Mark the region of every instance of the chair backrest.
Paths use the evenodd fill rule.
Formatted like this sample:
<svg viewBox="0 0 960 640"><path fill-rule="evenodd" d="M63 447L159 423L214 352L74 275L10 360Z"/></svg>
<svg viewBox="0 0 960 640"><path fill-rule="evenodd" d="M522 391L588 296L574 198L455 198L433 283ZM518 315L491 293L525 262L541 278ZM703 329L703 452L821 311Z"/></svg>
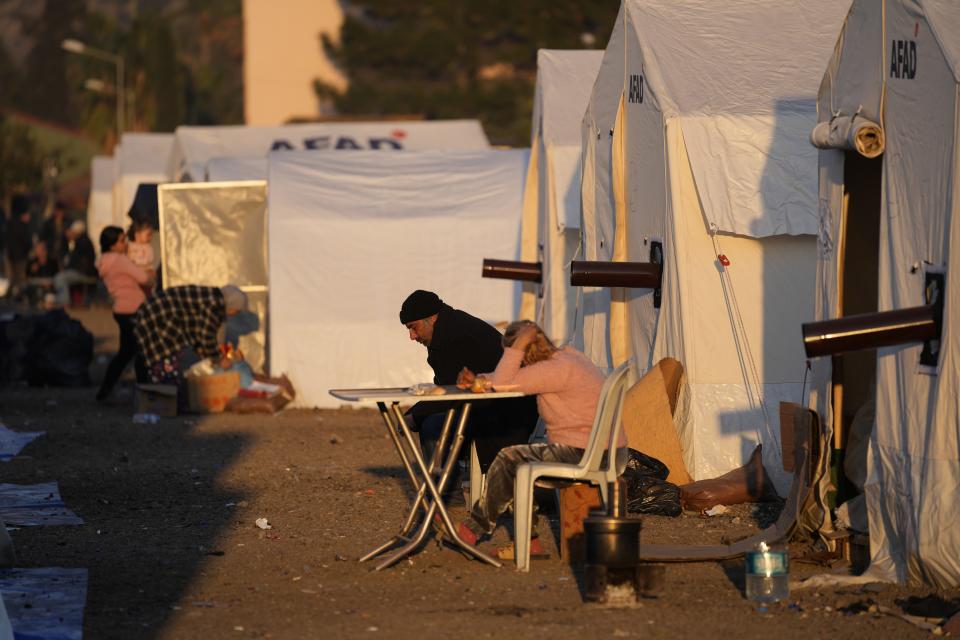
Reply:
<svg viewBox="0 0 960 640"><path fill-rule="evenodd" d="M621 414L623 399L627 386L630 360L621 365L607 377L601 390L596 413L587 446L579 466L594 470L601 470L601 462L605 451L609 449L612 453L608 457L607 468L618 466L616 457L617 445L621 428Z"/></svg>

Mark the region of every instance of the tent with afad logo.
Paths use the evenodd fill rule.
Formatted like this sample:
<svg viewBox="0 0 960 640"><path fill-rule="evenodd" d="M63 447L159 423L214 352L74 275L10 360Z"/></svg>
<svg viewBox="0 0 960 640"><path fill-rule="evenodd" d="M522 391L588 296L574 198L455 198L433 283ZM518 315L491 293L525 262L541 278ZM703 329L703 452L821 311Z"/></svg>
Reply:
<svg viewBox="0 0 960 640"><path fill-rule="evenodd" d="M864 407L876 402L862 487L869 532L871 564L863 579L927 583L944 589L960 584L960 402L959 304L960 234L960 154L960 4L947 0L854 0L822 80L818 101L819 121L813 136L819 147L819 249L815 317L820 320L942 304L938 339L846 353L817 361L812 402L830 427L845 432Z"/></svg>
<svg viewBox="0 0 960 640"><path fill-rule="evenodd" d="M817 205L816 154L807 137L816 119L815 94L847 6L836 0L780 1L624 0L610 39L583 119L583 257L588 260L663 264L659 288L585 289L581 332L586 353L600 366L616 365L632 356L641 373L665 357L677 358L685 367L686 383L675 417L686 465L695 479L715 477L745 463L758 443L763 444L763 462L782 496L791 482L780 458L778 410L780 400L800 401L806 364L795 321L812 313L816 261Z"/></svg>
<svg viewBox="0 0 960 640"><path fill-rule="evenodd" d="M438 149L487 149L490 145L478 120L436 120L432 121L379 121L363 122L341 121L283 125L274 127L233 125L225 126L179 126L175 132L175 142L167 170L175 180L206 181L207 163L214 158L239 157L264 157L271 152L300 150L325 151L356 151L363 150L388 151ZM261 178L247 174L243 178Z"/></svg>

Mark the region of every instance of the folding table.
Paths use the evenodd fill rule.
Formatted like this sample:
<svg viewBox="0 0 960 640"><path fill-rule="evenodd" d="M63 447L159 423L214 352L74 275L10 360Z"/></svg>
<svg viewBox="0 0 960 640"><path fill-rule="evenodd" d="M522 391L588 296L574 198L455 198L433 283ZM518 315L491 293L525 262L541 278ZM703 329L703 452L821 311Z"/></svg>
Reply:
<svg viewBox="0 0 960 640"><path fill-rule="evenodd" d="M501 563L460 538L443 502L441 496L463 444L465 430L473 401L517 397L525 394L516 391L476 393L462 390L454 386L445 386L445 393L437 395L416 395L409 388L333 389L328 392L335 397L352 402L375 402L393 443L417 493L406 520L399 532L386 542L359 559L364 562L387 553L375 570L387 568L413 553L424 541L437 511L440 515L442 534L451 542L473 557L498 567ZM431 460L426 462L400 410L400 403L417 402L448 402L454 402L447 410L442 432ZM446 459L438 479L434 479L441 459ZM455 428L451 428L458 408L461 412ZM424 518L418 521L418 513L422 510Z"/></svg>

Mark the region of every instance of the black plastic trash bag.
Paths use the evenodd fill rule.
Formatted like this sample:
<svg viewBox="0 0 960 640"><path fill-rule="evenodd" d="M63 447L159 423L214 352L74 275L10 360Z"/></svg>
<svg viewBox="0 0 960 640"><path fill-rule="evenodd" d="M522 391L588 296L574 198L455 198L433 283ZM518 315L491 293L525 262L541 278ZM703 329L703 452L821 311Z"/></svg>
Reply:
<svg viewBox="0 0 960 640"><path fill-rule="evenodd" d="M69 317L62 309L54 309L34 319L32 335L27 343L27 351L24 361L25 372L27 381L31 386L84 386L89 384L89 367L93 358L94 336L78 321Z"/></svg>
<svg viewBox="0 0 960 640"><path fill-rule="evenodd" d="M629 459L623 475L627 495L626 506L628 512L647 515L661 515L673 517L679 516L682 512L680 501L680 490L678 486L665 480L670 471L661 461L633 449L629 449Z"/></svg>

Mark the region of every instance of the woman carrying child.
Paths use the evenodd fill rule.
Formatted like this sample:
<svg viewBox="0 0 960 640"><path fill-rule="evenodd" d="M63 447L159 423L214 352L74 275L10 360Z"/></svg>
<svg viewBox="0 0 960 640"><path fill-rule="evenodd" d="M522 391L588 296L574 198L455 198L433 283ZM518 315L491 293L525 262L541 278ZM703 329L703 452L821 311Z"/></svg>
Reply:
<svg viewBox="0 0 960 640"><path fill-rule="evenodd" d="M125 368L137 353L137 345L133 329L133 321L135 314L146 298L145 290L153 283L154 271L138 267L127 255L127 238L122 228L108 225L100 234L101 256L97 263L99 274L113 300L113 314L120 331L120 340L118 352L109 363L101 385L96 397L98 402L104 402L109 396L114 386ZM135 365L138 382L147 382L147 374L143 363L137 358Z"/></svg>

